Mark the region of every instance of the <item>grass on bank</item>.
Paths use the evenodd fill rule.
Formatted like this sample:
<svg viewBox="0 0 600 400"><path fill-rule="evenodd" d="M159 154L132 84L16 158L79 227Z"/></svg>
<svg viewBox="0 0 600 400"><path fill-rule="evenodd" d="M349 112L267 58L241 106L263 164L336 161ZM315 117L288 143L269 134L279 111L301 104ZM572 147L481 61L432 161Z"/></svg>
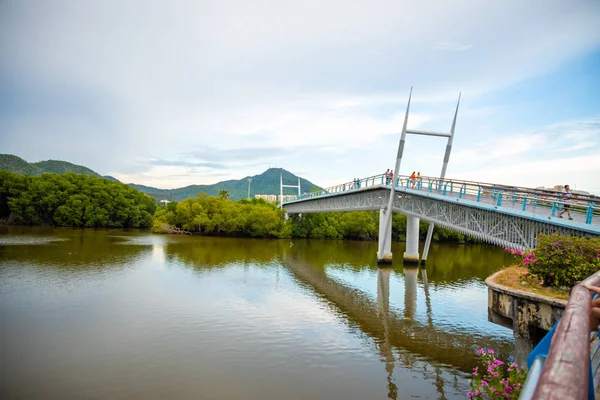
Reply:
<svg viewBox="0 0 600 400"><path fill-rule="evenodd" d="M521 266L510 266L503 269L493 278L492 282L501 285L514 289L525 291L561 300L568 300L569 296L569 291L549 287L545 287L541 285L540 281L530 276L526 278L525 274L529 273L528 268ZM527 285L521 283L526 281Z"/></svg>

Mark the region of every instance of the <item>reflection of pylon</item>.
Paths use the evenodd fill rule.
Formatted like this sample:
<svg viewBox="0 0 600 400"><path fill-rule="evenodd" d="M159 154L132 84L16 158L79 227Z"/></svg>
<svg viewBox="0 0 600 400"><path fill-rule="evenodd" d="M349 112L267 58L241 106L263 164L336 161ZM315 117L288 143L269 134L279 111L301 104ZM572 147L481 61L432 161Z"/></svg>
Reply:
<svg viewBox="0 0 600 400"><path fill-rule="evenodd" d="M377 293L378 312L382 322L384 333L383 341L380 345L381 353L385 360L385 367L387 374L388 399L396 400L398 391L397 385L394 382L393 374L395 365L395 361L390 340L389 342L388 325L387 321L389 310L389 285L391 269L385 268L378 268Z"/></svg>

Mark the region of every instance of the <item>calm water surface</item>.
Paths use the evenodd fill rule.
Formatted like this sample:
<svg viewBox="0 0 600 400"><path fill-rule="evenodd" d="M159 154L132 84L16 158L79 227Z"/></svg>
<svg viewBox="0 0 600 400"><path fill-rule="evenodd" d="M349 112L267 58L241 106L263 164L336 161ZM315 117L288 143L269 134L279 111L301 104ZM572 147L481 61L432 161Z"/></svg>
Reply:
<svg viewBox="0 0 600 400"><path fill-rule="evenodd" d="M470 370L476 363L476 348L491 346L507 356L513 352L512 331L487 322L487 292L483 281L491 272L510 261L501 249L477 245L432 245L427 269L401 268L402 243L393 243L394 269L378 269L375 263L376 243L358 242L262 240L153 235L139 232L0 227L0 399L442 399L465 398Z"/></svg>

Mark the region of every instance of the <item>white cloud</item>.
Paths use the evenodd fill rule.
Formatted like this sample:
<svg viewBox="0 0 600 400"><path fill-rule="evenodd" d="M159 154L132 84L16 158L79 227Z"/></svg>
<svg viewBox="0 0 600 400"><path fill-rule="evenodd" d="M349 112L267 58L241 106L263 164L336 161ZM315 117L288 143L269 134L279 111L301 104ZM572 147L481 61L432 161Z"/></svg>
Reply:
<svg viewBox="0 0 600 400"><path fill-rule="evenodd" d="M13 2L0 13L0 77L15 83L5 95L8 104L22 104L14 100L27 88L28 98L35 98L40 91L49 94L50 101L61 104L64 92L77 94L77 102L69 103L61 117L49 117L25 100L17 113L0 112L0 148L33 161L61 157L131 181L165 187L196 183L211 183L222 178L236 178L260 172L271 163L305 173L319 183L385 170L394 159L396 139L391 137L401 129L408 87L415 85L414 107L410 127L448 127L447 109L451 109L459 90L465 95L459 118L477 121L495 115L498 105L478 105L477 98L551 71L568 61L594 50L600 43L600 2L548 0L541 9L537 3L511 0L493 4L476 0L409 2L378 0L370 2L355 0L263 1L219 0L123 3L114 0ZM501 128L487 126L459 132L454 159L472 156L479 166L519 159L545 143L542 132L512 136L513 143L490 140L490 135ZM303 149L304 153L266 157L255 165L241 166L234 157L218 161L233 166L231 170L195 170L189 166L132 166L132 161L153 159L175 160L201 145L220 150L261 147ZM438 170L438 144L417 140L406 160L414 168ZM589 141L576 126L564 134L578 142L563 145L563 152ZM103 112L95 119L80 113L79 103ZM459 147L481 141L475 156Z"/></svg>
<svg viewBox="0 0 600 400"><path fill-rule="evenodd" d="M460 149L452 157L449 168L450 176L463 179L484 182L500 183L530 187L546 186L551 187L558 184L570 184L578 189L600 194L600 184L597 178L600 174L600 159L597 154L600 149L600 119L595 118L552 125L533 133L523 133L503 136L499 139L482 141ZM578 144L577 140L589 139Z"/></svg>
<svg viewBox="0 0 600 400"><path fill-rule="evenodd" d="M474 46L470 45L454 42L439 42L432 47L432 49L436 50L451 51L464 51L469 49L473 47Z"/></svg>

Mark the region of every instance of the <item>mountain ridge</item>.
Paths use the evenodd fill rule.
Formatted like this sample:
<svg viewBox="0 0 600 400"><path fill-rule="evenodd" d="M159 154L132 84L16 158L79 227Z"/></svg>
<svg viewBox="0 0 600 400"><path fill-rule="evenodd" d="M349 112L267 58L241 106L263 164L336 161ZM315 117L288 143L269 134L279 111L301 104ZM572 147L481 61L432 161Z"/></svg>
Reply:
<svg viewBox="0 0 600 400"><path fill-rule="evenodd" d="M238 180L227 180L208 185L189 185L185 187L173 189L160 189L148 186L136 184L127 184L153 197L158 200L179 201L190 197L194 197L201 192L211 196L218 196L221 190L226 190L232 200L238 200L247 197L248 185L248 179L251 178L250 189L250 197L254 197L255 194L278 195L280 190L279 185L280 173L285 184L297 184L298 176L282 168L270 168L260 174L252 176L247 176ZM305 179L300 177L300 184L302 192L309 192L315 189L322 189L319 186ZM297 192L291 193L297 189L288 188L284 188L284 194L297 194Z"/></svg>
<svg viewBox="0 0 600 400"><path fill-rule="evenodd" d="M196 196L201 193L205 193L211 196L218 196L221 190L226 190L232 200L238 200L248 196L248 178L252 179L250 186L250 198L257 194L278 195L280 190L279 184L280 174L282 175L284 184L297 184L298 176L282 168L270 168L260 174L245 177L238 180L232 179L206 185L189 185L181 188L171 189L161 189L149 186L132 183L127 183L127 185L153 197L158 201L162 200L177 201ZM39 176L45 173L55 173L59 174L71 172L99 177L119 182L119 180L111 176L102 176L96 172L84 166L57 160L49 160L30 163L20 157L9 154L0 154L0 170L6 170L18 174ZM300 177L301 187L302 192L307 192L321 188L309 181ZM294 188L284 188L284 194L297 194Z"/></svg>

